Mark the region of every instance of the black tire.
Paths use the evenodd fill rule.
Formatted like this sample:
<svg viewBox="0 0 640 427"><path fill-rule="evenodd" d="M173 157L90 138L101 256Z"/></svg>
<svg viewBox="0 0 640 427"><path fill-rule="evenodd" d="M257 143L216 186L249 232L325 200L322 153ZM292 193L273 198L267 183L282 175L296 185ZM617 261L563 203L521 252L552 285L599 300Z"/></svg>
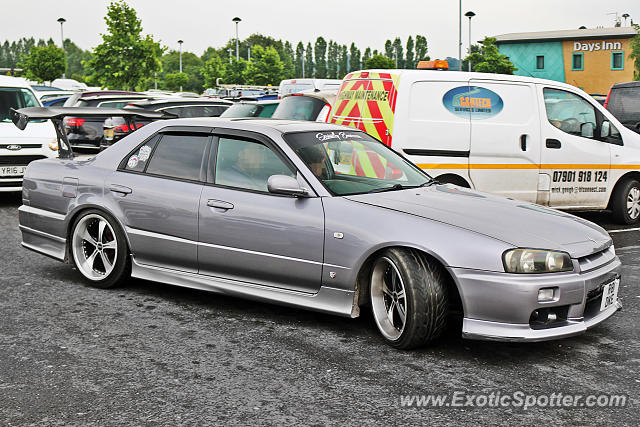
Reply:
<svg viewBox="0 0 640 427"><path fill-rule="evenodd" d="M124 233L118 223L109 215L99 210L91 209L81 213L74 221L69 237L69 257L75 267L80 273L86 283L94 287L104 289L116 287L122 284L130 277L131 269L131 264L128 247ZM78 263L87 259L86 252L93 250L98 251L95 242L89 244L89 240L80 238L81 230L77 227L82 227L86 230L93 229L93 236L97 237L92 221L106 221L110 229L103 227L105 235L102 240L107 242L99 251L109 258L111 251L106 245L114 240L106 236L115 238L115 251L111 257L112 269L102 277L98 274L90 275L86 273L88 264L81 268ZM100 271L100 263L103 270L107 270L107 263L98 260L98 267L93 262L91 266ZM82 243L76 244L78 238Z"/></svg>
<svg viewBox="0 0 640 427"><path fill-rule="evenodd" d="M417 251L403 248L391 248L384 251L374 262L372 270L370 292L370 299L376 324L386 342L397 349L410 349L425 346L440 337L446 327L449 308L448 292L446 281L446 274L442 267L434 260ZM385 265L389 265L388 260L394 265L400 276L405 296L405 321L401 331L394 323L394 317L393 313L385 320L381 310L387 311L390 303L395 297L382 295L382 304L381 306L379 283L381 275ZM393 329L389 334L390 326L395 328L400 336L394 336ZM397 299L399 306L401 300Z"/></svg>
<svg viewBox="0 0 640 427"><path fill-rule="evenodd" d="M634 179L628 179L617 187L612 196L611 202L611 206L613 213L613 217L616 222L627 225L635 224L640 222L640 212L636 210L632 210L628 209L627 203L629 199L640 194L640 182Z"/></svg>

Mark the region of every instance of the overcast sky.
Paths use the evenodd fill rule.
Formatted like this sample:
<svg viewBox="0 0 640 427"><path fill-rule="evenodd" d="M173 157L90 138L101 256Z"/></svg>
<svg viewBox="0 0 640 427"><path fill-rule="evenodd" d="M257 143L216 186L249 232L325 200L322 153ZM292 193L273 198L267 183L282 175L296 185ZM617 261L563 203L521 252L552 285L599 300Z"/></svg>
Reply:
<svg viewBox="0 0 640 427"><path fill-rule="evenodd" d="M326 0L309 1L301 0L128 0L142 21L144 34L149 33L171 49L177 49L177 40L184 40L183 50L200 54L209 46L219 47L236 34L232 17L240 16L239 35L241 40L252 33L259 33L295 43L300 40L313 42L319 35L347 45L354 41L363 51L366 46L382 50L386 39L401 37L404 44L409 35L421 34L426 36L429 44L429 54L434 58L457 57L458 23L458 0L368 0L364 1ZM513 32L576 29L581 25L613 27L615 15L608 13L627 13L640 24L640 0L462 0L462 14L470 10L476 13L472 23L472 39L477 40L486 36ZM104 18L109 0L0 0L0 41L30 37L60 40L60 25L56 22L59 17L65 17L64 35L84 49L91 49L101 42L100 34L106 30ZM463 18L463 47L468 45L468 18Z"/></svg>

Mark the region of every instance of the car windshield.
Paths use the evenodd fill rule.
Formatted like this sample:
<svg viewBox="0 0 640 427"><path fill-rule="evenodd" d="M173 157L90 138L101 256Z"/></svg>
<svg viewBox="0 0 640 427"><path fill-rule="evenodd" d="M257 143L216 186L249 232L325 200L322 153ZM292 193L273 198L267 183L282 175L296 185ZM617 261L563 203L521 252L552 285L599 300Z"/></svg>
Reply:
<svg viewBox="0 0 640 427"><path fill-rule="evenodd" d="M346 131L323 131L292 133L284 135L284 139L314 174L331 193L340 196L375 192L392 191L423 186L434 181L427 174L377 140L362 132L345 130Z"/></svg>
<svg viewBox="0 0 640 427"><path fill-rule="evenodd" d="M259 104L251 103L239 103L231 106L221 114L221 117L235 118L246 117L254 117L258 115L260 108Z"/></svg>
<svg viewBox="0 0 640 427"><path fill-rule="evenodd" d="M284 97L278 106L272 116L273 118L284 119L314 121L318 116L320 112L326 103L319 99L306 96L293 96Z"/></svg>
<svg viewBox="0 0 640 427"><path fill-rule="evenodd" d="M30 90L23 88L0 87L0 122L11 122L10 109L18 109L28 107L36 107L40 106L34 95Z"/></svg>

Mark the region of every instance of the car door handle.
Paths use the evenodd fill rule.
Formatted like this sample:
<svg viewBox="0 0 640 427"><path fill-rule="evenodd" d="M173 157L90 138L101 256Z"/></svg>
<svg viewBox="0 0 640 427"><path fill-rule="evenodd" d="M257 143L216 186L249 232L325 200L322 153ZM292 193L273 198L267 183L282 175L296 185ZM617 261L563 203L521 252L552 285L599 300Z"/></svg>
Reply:
<svg viewBox="0 0 640 427"><path fill-rule="evenodd" d="M128 187L120 185L115 184L111 184L108 189L112 192L117 193L124 195L130 194L132 193L132 189Z"/></svg>
<svg viewBox="0 0 640 427"><path fill-rule="evenodd" d="M546 139L546 146L547 148L556 149L560 149L561 147L561 143L559 140L553 139Z"/></svg>
<svg viewBox="0 0 640 427"><path fill-rule="evenodd" d="M231 203L219 200L211 199L210 198L207 202L207 206L213 208L225 210L229 210L234 208L234 205Z"/></svg>
<svg viewBox="0 0 640 427"><path fill-rule="evenodd" d="M526 151L527 149L527 135L524 134L520 136L520 146L522 151Z"/></svg>

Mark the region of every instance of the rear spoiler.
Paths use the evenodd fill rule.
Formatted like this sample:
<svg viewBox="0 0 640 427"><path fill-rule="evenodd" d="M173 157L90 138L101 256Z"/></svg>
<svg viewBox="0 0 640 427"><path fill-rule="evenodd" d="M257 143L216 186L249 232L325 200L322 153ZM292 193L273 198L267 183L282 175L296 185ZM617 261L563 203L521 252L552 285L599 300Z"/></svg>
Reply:
<svg viewBox="0 0 640 427"><path fill-rule="evenodd" d="M67 107L27 107L16 110L12 108L10 111L12 122L21 130L25 129L29 121L34 120L42 120L47 119L52 121L56 130L58 141L59 153L59 157L65 159L73 159L73 153L63 126L63 119L68 116L77 117L112 117L110 116L122 117L128 122L130 129L136 129L135 124L135 119L149 119L153 120L170 119L176 118L175 114L133 108L129 109L107 108Z"/></svg>

